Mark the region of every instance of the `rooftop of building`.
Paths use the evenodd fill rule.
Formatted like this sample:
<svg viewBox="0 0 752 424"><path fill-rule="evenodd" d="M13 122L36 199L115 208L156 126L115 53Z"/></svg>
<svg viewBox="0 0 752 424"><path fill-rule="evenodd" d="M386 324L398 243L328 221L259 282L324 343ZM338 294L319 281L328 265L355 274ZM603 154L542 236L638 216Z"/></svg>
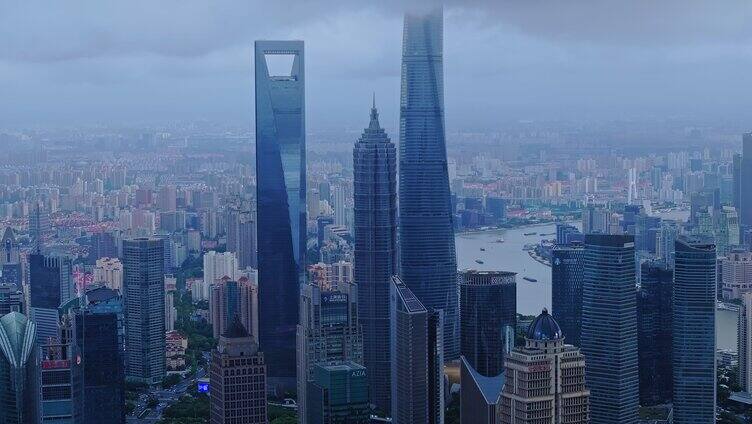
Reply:
<svg viewBox="0 0 752 424"><path fill-rule="evenodd" d="M21 367L26 363L33 348L36 335L36 325L24 315L17 312L10 312L0 318L0 351L6 358L13 367Z"/></svg>
<svg viewBox="0 0 752 424"><path fill-rule="evenodd" d="M483 396L485 401L489 405L495 405L504 386L505 380L505 376L503 372L496 376L490 377L485 376L479 373L469 364L464 356L461 356L461 365L462 371L466 371L473 381Z"/></svg>
<svg viewBox="0 0 752 424"><path fill-rule="evenodd" d="M526 337L531 340L545 341L550 340L560 340L564 337L560 327L554 318L549 314L547 309L545 307L541 313L533 320L528 329Z"/></svg>

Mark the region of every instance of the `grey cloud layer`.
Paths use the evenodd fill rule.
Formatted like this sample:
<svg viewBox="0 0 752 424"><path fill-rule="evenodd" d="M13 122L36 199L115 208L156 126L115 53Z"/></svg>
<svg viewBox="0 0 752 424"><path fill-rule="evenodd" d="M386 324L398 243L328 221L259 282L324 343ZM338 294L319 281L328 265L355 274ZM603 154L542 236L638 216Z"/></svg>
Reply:
<svg viewBox="0 0 752 424"><path fill-rule="evenodd" d="M306 40L309 112L311 127L361 126L371 91L378 91L385 125L396 124L402 13L435 5L434 0L299 0L158 0L105 1L95 0L40 1L0 0L0 126L27 122L128 121L144 119L211 119L247 122L252 114L251 42L260 38L298 38ZM752 3L747 0L524 0L446 0L445 55L448 125L463 127L491 127L504 119L619 117L637 114L658 115L727 116L752 111L745 99L752 98L752 25Z"/></svg>

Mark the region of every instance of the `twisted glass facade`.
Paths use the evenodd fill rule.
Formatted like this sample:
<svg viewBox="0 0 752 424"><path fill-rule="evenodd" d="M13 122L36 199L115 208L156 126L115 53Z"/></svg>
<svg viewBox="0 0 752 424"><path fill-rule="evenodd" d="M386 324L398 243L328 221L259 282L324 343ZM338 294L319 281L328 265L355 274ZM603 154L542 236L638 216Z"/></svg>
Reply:
<svg viewBox="0 0 752 424"><path fill-rule="evenodd" d="M369 125L355 145L353 153L354 177L354 279L358 287L359 320L363 330L364 362L369 374L368 382L372 403L388 415L390 408L390 385L389 289L391 277L397 273L396 240L397 213L396 204L396 148L379 124L377 111L374 104Z"/></svg>
<svg viewBox="0 0 752 424"><path fill-rule="evenodd" d="M299 287L304 281L304 261L306 236L305 185L305 106L304 47L302 41L256 41L255 46L255 90L258 264L259 284L259 343L267 361L268 376L272 379L278 378L287 379L294 386L296 371L295 341L298 318ZM280 60L291 59L291 68L278 75L275 69L270 70L269 64Z"/></svg>
<svg viewBox="0 0 752 424"><path fill-rule="evenodd" d="M586 234L585 241L581 349L587 359L586 384L591 392L591 424L633 424L638 422L639 387L638 372L636 290L634 237L625 235Z"/></svg>
<svg viewBox="0 0 752 424"><path fill-rule="evenodd" d="M443 12L439 10L427 15L406 15L404 22L402 68L401 73L399 184L401 278L427 308L444 310L444 351L446 360L456 359L459 353L457 316L458 306L455 250L447 165L444 124L443 79Z"/></svg>
<svg viewBox="0 0 752 424"><path fill-rule="evenodd" d="M696 240L678 239L675 244L675 255L673 306L673 398L674 424L709 423L715 420L716 383L715 350L716 265L716 252L714 243L706 243Z"/></svg>

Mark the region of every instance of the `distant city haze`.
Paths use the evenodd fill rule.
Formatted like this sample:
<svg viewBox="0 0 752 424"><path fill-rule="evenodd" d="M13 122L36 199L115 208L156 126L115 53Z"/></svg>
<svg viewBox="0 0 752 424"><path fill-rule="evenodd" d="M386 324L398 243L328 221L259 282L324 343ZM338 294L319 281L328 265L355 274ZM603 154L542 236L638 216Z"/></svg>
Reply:
<svg viewBox="0 0 752 424"><path fill-rule="evenodd" d="M395 0L376 2L335 0L301 1L136 1L116 3L81 0L37 3L1 0L0 9L0 128L63 127L82 125L135 125L204 120L253 128L253 42L257 39L304 39L307 59L306 123L309 130L359 129L375 91L383 126L390 132L398 126L403 2ZM446 126L449 131L494 130L519 120L609 121L682 119L703 122L752 122L752 46L752 3L745 1L600 1L592 0L527 2L455 0L446 2L444 46ZM411 2L407 8L433 6L435 2Z"/></svg>

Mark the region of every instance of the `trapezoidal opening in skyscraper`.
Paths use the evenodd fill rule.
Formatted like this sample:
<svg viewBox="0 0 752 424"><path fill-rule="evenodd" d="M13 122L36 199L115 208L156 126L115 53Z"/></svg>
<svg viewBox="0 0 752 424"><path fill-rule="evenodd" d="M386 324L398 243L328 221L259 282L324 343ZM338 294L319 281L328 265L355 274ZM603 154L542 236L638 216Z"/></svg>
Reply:
<svg viewBox="0 0 752 424"><path fill-rule="evenodd" d="M297 78L294 72L294 68L296 57L296 53L280 52L265 52L264 57L267 67L269 78L276 80L290 80L294 81Z"/></svg>

